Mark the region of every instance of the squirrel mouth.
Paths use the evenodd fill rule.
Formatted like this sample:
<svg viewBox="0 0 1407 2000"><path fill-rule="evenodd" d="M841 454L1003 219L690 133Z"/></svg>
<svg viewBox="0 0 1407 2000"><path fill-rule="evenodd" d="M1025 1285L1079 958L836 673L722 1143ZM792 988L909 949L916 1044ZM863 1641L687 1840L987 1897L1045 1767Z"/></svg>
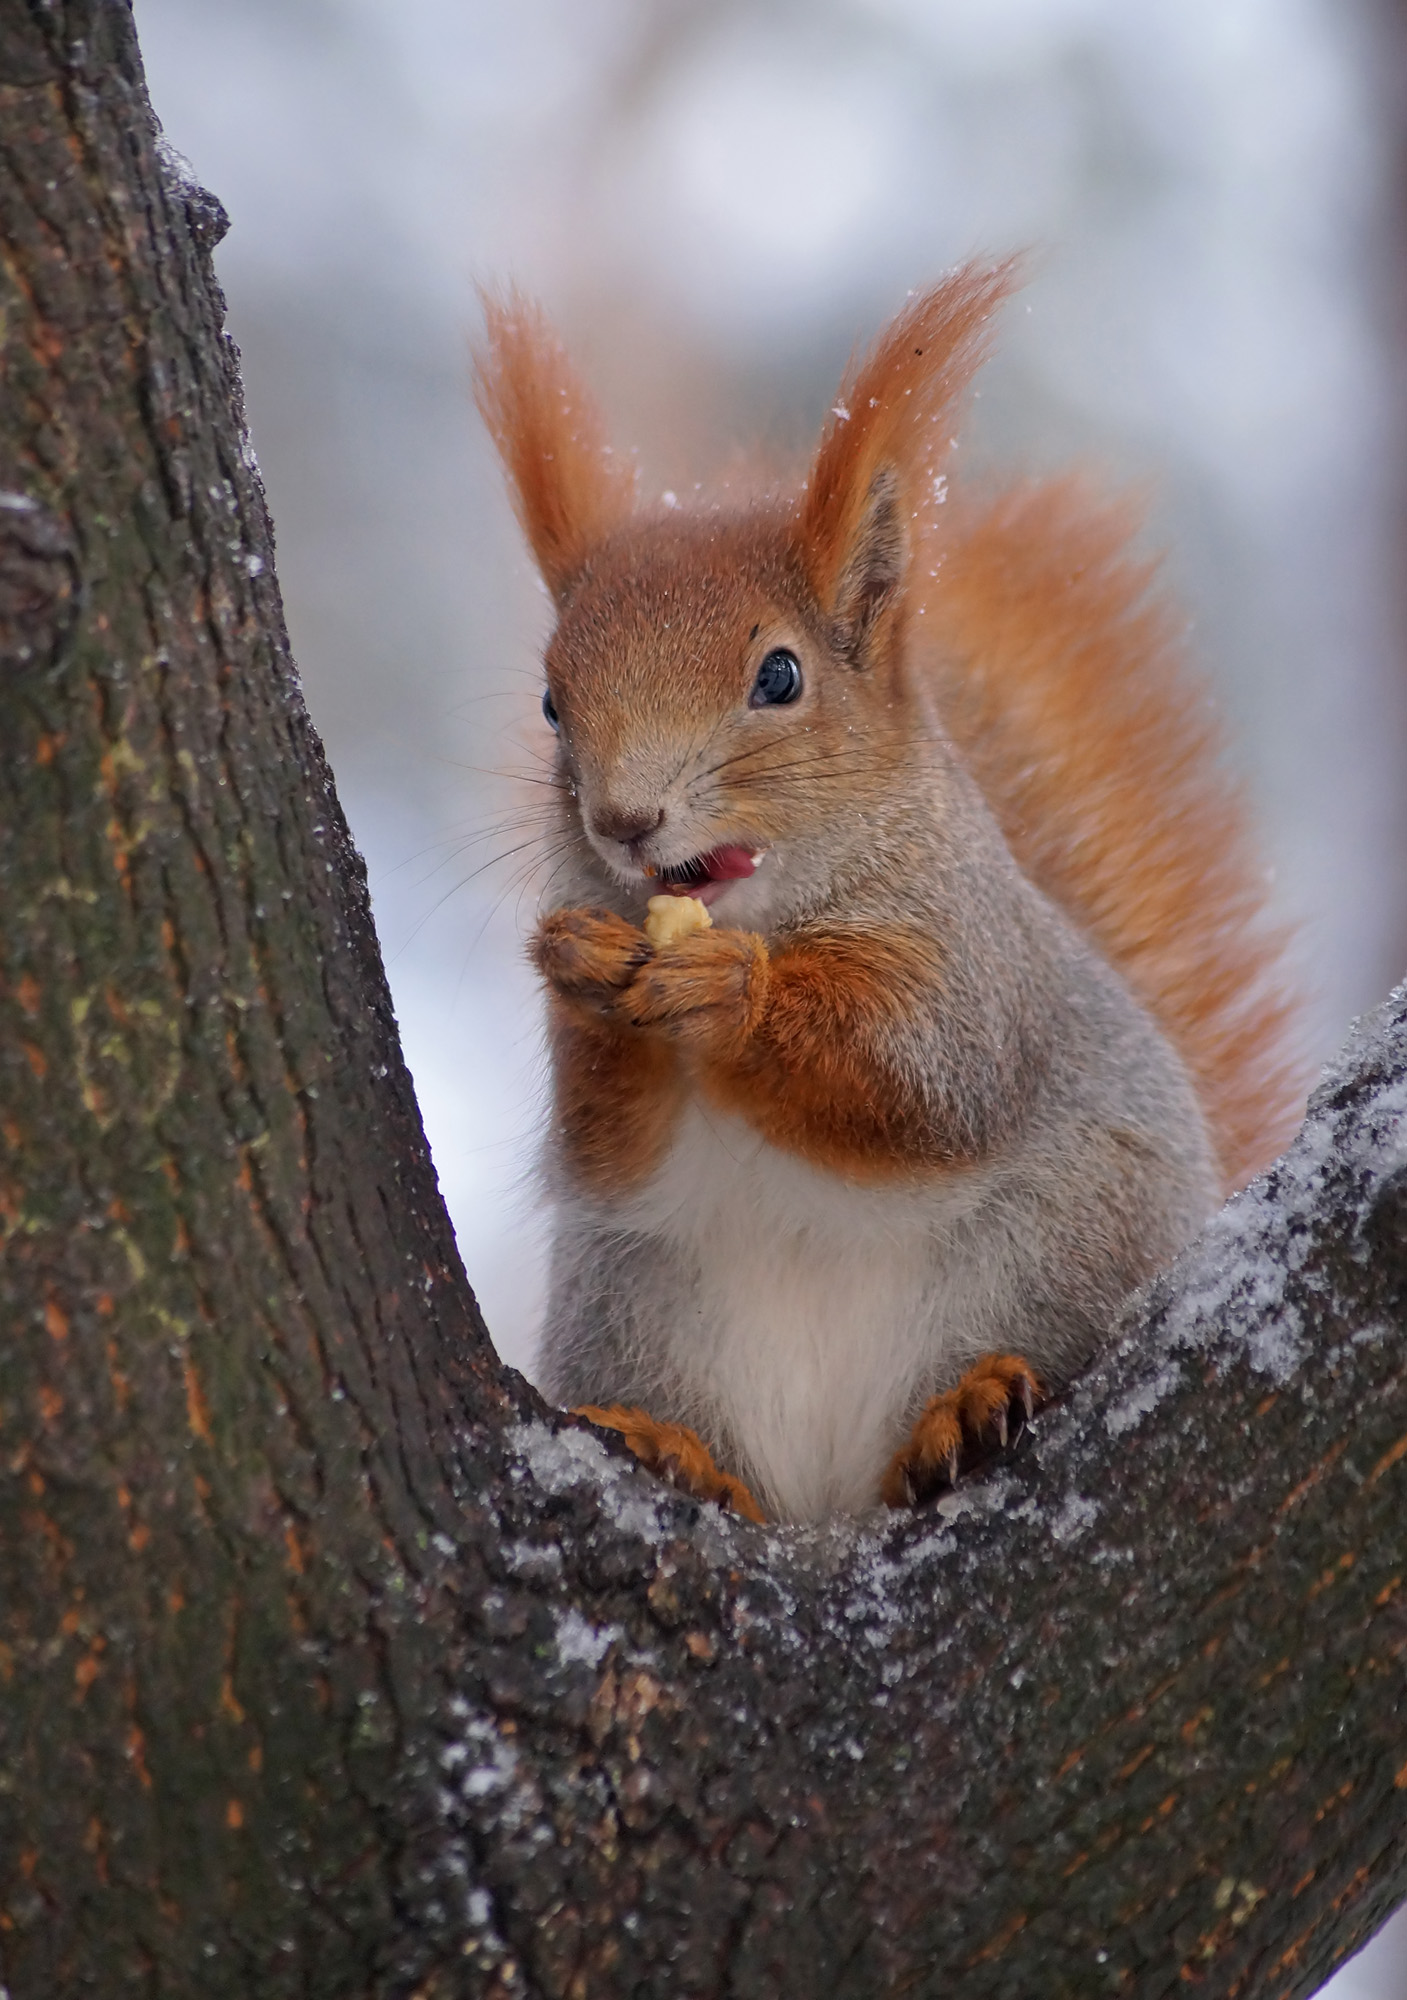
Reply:
<svg viewBox="0 0 1407 2000"><path fill-rule="evenodd" d="M706 904L712 903L733 881L749 879L763 860L763 853L735 845L726 845L680 863L654 870L661 893L693 897Z"/></svg>

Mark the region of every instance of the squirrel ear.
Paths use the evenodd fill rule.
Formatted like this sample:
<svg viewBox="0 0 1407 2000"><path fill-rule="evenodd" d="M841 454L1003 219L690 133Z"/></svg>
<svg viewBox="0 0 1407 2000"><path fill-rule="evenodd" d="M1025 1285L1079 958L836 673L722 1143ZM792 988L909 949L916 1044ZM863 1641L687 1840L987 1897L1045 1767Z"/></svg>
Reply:
<svg viewBox="0 0 1407 2000"><path fill-rule="evenodd" d="M848 372L819 445L799 510L797 536L800 556L822 609L844 628L856 626L860 643L902 584L909 521L922 509L947 448L952 407L986 353L991 313L1013 286L1016 266L1010 261L994 267L965 266L911 303Z"/></svg>
<svg viewBox="0 0 1407 2000"><path fill-rule="evenodd" d="M475 401L497 446L509 483L516 511L542 575L554 597L560 602L593 548L630 517L634 496L634 468L613 454L598 410L582 385L542 310L513 289L500 298L481 292L486 322L486 341L475 350Z"/></svg>
<svg viewBox="0 0 1407 2000"><path fill-rule="evenodd" d="M859 662L865 658L878 623L897 597L904 578L908 553L899 474L893 465L883 464L875 471L854 522L851 537L832 582L831 601L824 606L843 637L844 648Z"/></svg>

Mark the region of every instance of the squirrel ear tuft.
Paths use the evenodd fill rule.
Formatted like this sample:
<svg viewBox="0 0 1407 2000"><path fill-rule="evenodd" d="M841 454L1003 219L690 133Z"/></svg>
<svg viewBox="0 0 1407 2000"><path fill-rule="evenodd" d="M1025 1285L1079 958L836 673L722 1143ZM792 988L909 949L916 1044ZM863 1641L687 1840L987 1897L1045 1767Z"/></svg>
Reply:
<svg viewBox="0 0 1407 2000"><path fill-rule="evenodd" d="M931 291L913 300L847 374L812 466L797 523L799 553L821 607L844 628L856 625L860 641L902 584L908 523L919 510L946 454L952 407L986 354L992 313L1015 284L1016 265L1010 260L994 267L964 266Z"/></svg>
<svg viewBox="0 0 1407 2000"><path fill-rule="evenodd" d="M475 399L504 464L517 514L545 582L559 603L595 545L630 518L634 498L634 467L613 453L598 409L582 385L541 308L512 289L501 297L481 292L486 324L486 340L475 349Z"/></svg>

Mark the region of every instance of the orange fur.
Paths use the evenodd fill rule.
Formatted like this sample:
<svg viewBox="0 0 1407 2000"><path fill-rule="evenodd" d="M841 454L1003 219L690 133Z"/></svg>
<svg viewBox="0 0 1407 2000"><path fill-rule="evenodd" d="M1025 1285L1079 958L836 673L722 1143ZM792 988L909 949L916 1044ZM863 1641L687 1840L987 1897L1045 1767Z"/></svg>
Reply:
<svg viewBox="0 0 1407 2000"><path fill-rule="evenodd" d="M662 1037L641 1037L618 1008L621 996L653 949L641 930L607 911L563 910L546 920L534 941L534 959L548 983L554 1081L553 1132L569 1170L581 1183L605 1194L622 1192L649 1176L664 1154L687 1087L677 1050Z"/></svg>
<svg viewBox="0 0 1407 2000"><path fill-rule="evenodd" d="M1242 799L1225 768L1220 732L1203 688L1187 670L1168 609L1149 593L1152 566L1131 556L1127 510L1093 501L1076 480L1021 487L965 515L956 507L927 598L946 645L928 666L945 726L967 759L1015 854L1032 879L1076 920L1143 1000L1188 1064L1216 1143L1227 1193L1278 1154L1299 1115L1303 1092L1289 1048L1293 1008L1279 969L1284 937L1265 924L1266 878L1255 858Z"/></svg>
<svg viewBox="0 0 1407 2000"><path fill-rule="evenodd" d="M802 555L822 603L860 527L860 508L886 463L902 473L916 555L907 637L918 646L917 607L921 603L935 646L924 662L943 716L1026 872L1070 914L1128 980L1188 1063L1216 1142L1226 1192L1240 1186L1286 1144L1304 1096L1291 1044L1294 1009L1280 970L1285 938L1264 922L1268 891L1205 690L1185 666L1170 613L1150 592L1153 566L1132 556L1129 508L1094 501L1075 480L1022 486L984 506L935 508L926 480L943 457L952 405L983 356L991 313L1013 285L1013 265L959 273L903 312L844 385L819 449L798 518Z"/></svg>
<svg viewBox="0 0 1407 2000"><path fill-rule="evenodd" d="M816 931L772 954L755 933L713 929L655 951L641 932L609 913L570 910L546 919L535 946L538 962L554 983L554 1034L563 1035L571 1009L574 1040L557 1042L560 1069L554 1123L584 1184L599 1192L618 1190L646 1177L661 1157L693 1076L709 1101L742 1115L773 1144L857 1181L878 1184L976 1160L1001 1134L953 1127L946 1145L895 1076L878 1076L866 1048L903 1024L942 975L935 940L912 929L870 927L861 933Z"/></svg>
<svg viewBox="0 0 1407 2000"><path fill-rule="evenodd" d="M814 458L800 510L799 543L810 579L823 608L834 613L838 588L857 543L864 541L863 515L877 482L889 471L902 477L910 512L918 503L918 484L947 458L954 405L985 355L994 311L1014 285L1016 267L1011 261L983 271L970 266L914 300L882 334L870 352L848 371Z"/></svg>
<svg viewBox="0 0 1407 2000"><path fill-rule="evenodd" d="M971 1161L981 1150L974 1134L949 1131L941 1148L934 1128L895 1076L879 1077L866 1051L888 1026L901 1027L918 994L941 978L939 953L931 937L897 928L867 930L860 936L815 931L771 958L766 1011L742 1048L715 1051L700 1078L707 1096L723 1108L739 1112L772 1143L855 1180L877 1184Z"/></svg>
<svg viewBox="0 0 1407 2000"><path fill-rule="evenodd" d="M594 547L630 517L634 496L634 471L627 460L614 456L598 411L539 308L512 289L502 299L483 293L487 340L475 353L476 402L508 472L516 511L545 581L559 601Z"/></svg>
<svg viewBox="0 0 1407 2000"><path fill-rule="evenodd" d="M1042 1387L1028 1364L1022 1358L993 1353L984 1356L965 1373L953 1389L931 1398L918 1418L908 1440L892 1459L881 1486L881 1498L890 1507L905 1507L956 1481L966 1456L1006 1444L1010 1425L1030 1417Z"/></svg>
<svg viewBox="0 0 1407 2000"><path fill-rule="evenodd" d="M555 1082L552 1129L564 1163L576 1182L600 1195L621 1194L650 1178L664 1156L687 1093L687 1081L677 1051L664 1037L643 1037L616 1024L591 1019L553 994L548 1005Z"/></svg>
<svg viewBox="0 0 1407 2000"><path fill-rule="evenodd" d="M723 930L698 933L657 950L621 997L623 1014L637 1027L668 1028L685 1052L711 1062L727 1062L737 1054L761 1019L767 993L769 959L766 944L753 932Z"/></svg>
<svg viewBox="0 0 1407 2000"><path fill-rule="evenodd" d="M684 1425L657 1421L640 1408L616 1404L609 1406L582 1405L571 1413L620 1434L634 1455L649 1468L695 1498L715 1503L761 1525L766 1519L749 1489L742 1481L720 1469L696 1431Z"/></svg>
<svg viewBox="0 0 1407 2000"><path fill-rule="evenodd" d="M962 270L911 303L847 377L818 448L794 517L795 547L822 607L832 610L877 480L887 467L900 474L905 529L917 546L904 623L907 638L920 639L919 604L932 642L919 670L930 681L945 726L968 762L1022 867L1071 915L1127 979L1188 1063L1215 1138L1227 1192L1268 1162L1286 1141L1304 1092L1291 1050L1292 1005L1279 970L1284 938L1265 925L1266 886L1203 690L1185 668L1169 613L1149 592L1153 566L1132 556L1128 510L1091 499L1076 481L1021 486L987 504L934 508L928 480L947 448L953 405L984 354L993 313L1015 280L1011 263ZM633 476L611 453L598 415L540 310L513 293L485 303L488 341L479 356L478 401L503 457L518 513L548 583L561 598L597 546L629 522ZM773 523L765 509L757 528L765 542Z"/></svg>
<svg viewBox="0 0 1407 2000"><path fill-rule="evenodd" d="M552 913L542 924L533 943L534 960L552 990L590 1012L600 1013L610 1007L613 997L628 988L638 970L652 958L653 948L641 929L608 910L563 909Z"/></svg>
<svg viewBox="0 0 1407 2000"><path fill-rule="evenodd" d="M1013 267L966 268L911 304L848 374L800 492L718 515L632 517L631 482L544 319L520 298L489 302L478 393L538 562L563 614L547 652L548 687L563 730L557 766L566 823L580 843L582 905L620 897L637 912L647 880L731 844L811 843L866 827L881 857L886 808L912 799L917 744L948 773L928 832L906 831L896 866L933 890L904 925L858 920L884 900L814 905L756 904L730 903L744 917L657 951L628 917L597 906L560 909L543 920L534 951L551 993L557 1149L577 1186L601 1196L636 1188L660 1166L690 1096L740 1116L773 1145L851 1180L873 1183L953 1171L1019 1143L1021 1113L1069 995L1007 975L1022 923L1018 903L982 900L997 884L1026 896L923 711L929 703L1025 873L1114 967L1181 1057L1204 1111L1226 1191L1266 1163L1286 1137L1298 1094L1288 1052L1291 1004L1276 973L1283 940L1265 925L1266 890L1203 691L1187 669L1126 509L1092 501L1076 481L1023 485L995 499L937 501L955 405L982 356ZM1188 1226L1178 1202L1210 1199L1207 1152L1178 1071L1178 1114L1161 1135L1089 1128L1070 1099L1068 1171L1103 1219L1090 1248L1072 1232L1057 1261L1072 1311L1113 1310L1100 1286L1139 1282ZM890 1505L928 1494L1040 1392L1027 1362L994 1353L927 1406L882 1483ZM747 1489L718 1468L696 1433L619 1403L580 1412L623 1433L635 1454L689 1490L761 1519ZM760 663L779 646L808 658L798 726L751 697ZM1029 1317L1006 1336L1043 1360L1044 1323ZM632 1393L619 1374L580 1379L575 1394ZM970 842L947 872L941 837Z"/></svg>

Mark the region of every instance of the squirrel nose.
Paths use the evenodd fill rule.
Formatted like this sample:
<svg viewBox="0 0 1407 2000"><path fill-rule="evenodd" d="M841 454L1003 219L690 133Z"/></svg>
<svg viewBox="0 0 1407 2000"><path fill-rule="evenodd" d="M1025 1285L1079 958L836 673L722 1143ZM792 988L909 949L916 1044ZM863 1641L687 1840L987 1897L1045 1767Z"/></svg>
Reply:
<svg viewBox="0 0 1407 2000"><path fill-rule="evenodd" d="M640 841L659 828L664 818L663 807L625 808L605 803L591 813L591 826L599 836L629 845Z"/></svg>

